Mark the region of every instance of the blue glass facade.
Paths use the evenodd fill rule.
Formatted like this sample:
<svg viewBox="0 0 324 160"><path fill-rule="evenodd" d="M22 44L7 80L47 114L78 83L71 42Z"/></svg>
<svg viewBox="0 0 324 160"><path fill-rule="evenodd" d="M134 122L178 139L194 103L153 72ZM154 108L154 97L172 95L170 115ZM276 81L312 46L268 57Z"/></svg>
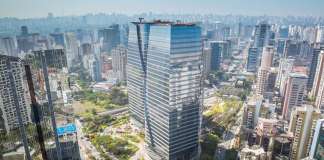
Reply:
<svg viewBox="0 0 324 160"><path fill-rule="evenodd" d="M248 54L247 67L247 72L256 72L258 67L259 57L259 55L258 48L249 48Z"/></svg>
<svg viewBox="0 0 324 160"><path fill-rule="evenodd" d="M141 121L145 120L145 133L146 147L149 159L191 159L198 156L198 142L200 122L200 85L202 73L202 55L201 32L200 26L192 25L165 23L138 23L130 28L129 49L132 50L128 59L128 68L132 68L132 72L128 74L128 79L129 97L131 114L137 119ZM138 32L134 35L134 29ZM139 44L137 47L133 44ZM137 43L135 38L137 35ZM142 97L138 94L135 93L140 93ZM136 72L140 74L133 74Z"/></svg>
<svg viewBox="0 0 324 160"><path fill-rule="evenodd" d="M222 54L222 50L223 48L221 46L222 44L218 42L212 42L210 43L211 51L211 70L214 71L215 71L219 70L221 61Z"/></svg>

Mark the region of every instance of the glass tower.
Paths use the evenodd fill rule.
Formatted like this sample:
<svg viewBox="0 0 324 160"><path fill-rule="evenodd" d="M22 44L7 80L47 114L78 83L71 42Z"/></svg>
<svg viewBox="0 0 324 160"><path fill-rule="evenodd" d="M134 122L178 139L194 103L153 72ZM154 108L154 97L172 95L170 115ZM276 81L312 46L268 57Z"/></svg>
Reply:
<svg viewBox="0 0 324 160"><path fill-rule="evenodd" d="M198 157L198 145L201 117L201 99L202 63L202 53L201 28L195 24L166 22L162 21L146 22L134 22L130 29L129 41L128 64L128 73L129 105L131 114L133 118L145 126L145 136L147 155L147 159L166 159L170 160L181 159L194 159Z"/></svg>

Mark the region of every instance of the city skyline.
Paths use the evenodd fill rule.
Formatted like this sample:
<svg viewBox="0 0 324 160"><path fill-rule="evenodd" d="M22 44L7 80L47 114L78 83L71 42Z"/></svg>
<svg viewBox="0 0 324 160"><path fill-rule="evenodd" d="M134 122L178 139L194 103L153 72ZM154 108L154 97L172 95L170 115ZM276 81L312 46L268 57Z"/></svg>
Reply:
<svg viewBox="0 0 324 160"><path fill-rule="evenodd" d="M182 0L172 1L171 0L161 1L161 0L152 2L148 0L142 0L134 2L129 0L115 1L109 0L105 1L101 0L97 0L91 1L87 0L75 1L77 0L66 1L62 0L54 1L47 0L43 1L39 0L28 0L24 1L12 0L1 0L2 5L0 7L0 18L8 17L25 18L35 18L46 17L50 12L55 16L74 16L90 14L107 13L114 13L130 15L145 13L152 12L150 13L173 14L217 14L224 15L231 14L235 15L258 16L266 15L275 16L318 16L320 17L324 15L324 10L320 7L324 5L324 1L318 0L287 0L283 1L277 0L267 1L251 0L247 3L237 0L220 0L214 1L210 0L198 1L191 0L187 1Z"/></svg>

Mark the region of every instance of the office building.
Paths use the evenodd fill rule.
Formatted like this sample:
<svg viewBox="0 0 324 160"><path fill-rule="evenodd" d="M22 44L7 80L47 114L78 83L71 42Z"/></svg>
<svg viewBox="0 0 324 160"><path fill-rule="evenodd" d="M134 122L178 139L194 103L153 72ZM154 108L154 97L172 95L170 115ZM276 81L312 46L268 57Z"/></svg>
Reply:
<svg viewBox="0 0 324 160"><path fill-rule="evenodd" d="M251 72L253 73L257 72L257 70L259 63L259 53L257 48L251 47L250 47L248 52L247 63L246 68L247 72Z"/></svg>
<svg viewBox="0 0 324 160"><path fill-rule="evenodd" d="M41 134L44 139L42 141L44 144L44 150L42 150L42 157L48 157L45 159L56 159L61 160L63 150L61 150L60 145L59 137L57 133L57 128L54 111L54 101L56 98L53 93L57 93L59 91L58 86L53 84L58 84L66 80L56 79L55 78L67 72L67 61L65 51L62 49L52 49L48 50L41 50L33 51L33 54L27 56L27 61L31 68L31 74L34 88L32 89L36 92L35 94L37 102L36 106L39 106L41 109L39 114L42 118L38 119L35 123L40 124L38 129L43 131L37 134Z"/></svg>
<svg viewBox="0 0 324 160"><path fill-rule="evenodd" d="M318 56L318 61L316 63L317 65L316 66L315 75L313 77L313 81L312 85L313 83L312 89L310 95L312 97L317 97L319 89L320 89L320 85L321 83L324 70L324 49ZM313 75L314 74L309 73L309 75ZM312 82L309 82L310 80L307 81L310 83ZM311 70L310 71L311 73Z"/></svg>
<svg viewBox="0 0 324 160"><path fill-rule="evenodd" d="M317 160L322 160L320 159L324 157L324 119L319 119L316 124L315 131L312 142L309 157L314 159Z"/></svg>
<svg viewBox="0 0 324 160"><path fill-rule="evenodd" d="M218 71L220 69L220 65L222 60L222 52L223 48L221 42L213 41L214 42L210 42L211 56L211 71Z"/></svg>
<svg viewBox="0 0 324 160"><path fill-rule="evenodd" d="M203 61L204 71L204 75L206 78L209 74L211 70L211 49L209 48L204 48L203 51Z"/></svg>
<svg viewBox="0 0 324 160"><path fill-rule="evenodd" d="M66 50L67 64L68 68L70 69L76 64L73 62L78 62L79 56L79 44L74 33L70 32L69 32L65 34L66 45L65 50Z"/></svg>
<svg viewBox="0 0 324 160"><path fill-rule="evenodd" d="M120 39L120 31L119 26L118 24L114 24L107 28L98 30L98 38L102 41L103 45L102 47L102 51L109 52L118 45L119 45L121 40Z"/></svg>
<svg viewBox="0 0 324 160"><path fill-rule="evenodd" d="M130 27L128 50L128 64L127 69L128 73L127 80L129 100L129 106L132 118L144 122L147 159L181 160L194 159L198 157L199 139L201 113L201 84L203 68L202 67L202 55L201 28L195 24L189 23L156 21L152 22L143 22L141 19L140 22L134 22Z"/></svg>
<svg viewBox="0 0 324 160"><path fill-rule="evenodd" d="M277 53L280 55L284 55L285 50L286 46L286 40L282 39L279 39L277 42Z"/></svg>
<svg viewBox="0 0 324 160"><path fill-rule="evenodd" d="M320 44L313 44L312 49L311 62L309 70L309 77L307 85L308 91L311 91L311 96L316 96L318 91L313 89L315 85L317 88L319 84L318 83L320 81L318 81L321 76L322 73L321 72L323 66L322 61L322 59L319 59L320 54L321 50L324 50L324 49L320 47ZM315 79L315 77L317 73L317 77Z"/></svg>
<svg viewBox="0 0 324 160"><path fill-rule="evenodd" d="M52 33L48 35L52 38L52 39L54 43L53 47L54 46L58 46L65 47L65 37L63 33Z"/></svg>
<svg viewBox="0 0 324 160"><path fill-rule="evenodd" d="M285 51L284 53L284 57L297 57L300 53L300 49L299 42L294 40L287 40L286 43Z"/></svg>
<svg viewBox="0 0 324 160"><path fill-rule="evenodd" d="M112 57L112 67L115 77L116 75L117 80L121 82L126 81L126 72L127 54L127 48L121 45L119 45L111 51Z"/></svg>
<svg viewBox="0 0 324 160"><path fill-rule="evenodd" d="M254 42L254 46L258 48L261 52L263 47L268 45L270 36L270 26L267 22L263 21L259 23L255 26L254 39L255 37Z"/></svg>
<svg viewBox="0 0 324 160"><path fill-rule="evenodd" d="M294 138L291 148L290 157L291 160L299 160L308 156L310 151L311 146L314 134L314 132L317 120L320 118L320 114L319 110L314 109L314 107L310 105L305 105L301 107L297 107L291 114L289 128L289 132L293 132Z"/></svg>
<svg viewBox="0 0 324 160"><path fill-rule="evenodd" d="M287 80L283 97L284 97L282 111L282 116L284 119L289 120L290 118L291 111L296 107L299 107L303 105L303 100L305 95L307 82L307 77L305 74L297 73L290 73Z"/></svg>
<svg viewBox="0 0 324 160"><path fill-rule="evenodd" d="M55 138L56 129L55 126L55 120L49 86L49 83L46 83L47 97L41 83L48 82L47 69L42 67L46 61L38 59L37 61L33 55L29 56L26 62L23 63L20 58L0 55L0 73L5 76L1 80L2 87L0 87L1 91L0 103L1 113L6 117L1 117L1 122L4 122L7 133L5 136L11 137L10 141L5 140L1 142L2 153L4 158L16 158L23 157L29 160L35 159L41 157L44 159L49 159L55 155L60 160L60 153L56 151L51 153L50 146L57 146ZM32 66L34 70L30 70L30 68L25 66ZM30 85L30 83L34 83L34 85ZM10 112L8 117L7 112ZM14 134L18 132L21 134Z"/></svg>
<svg viewBox="0 0 324 160"><path fill-rule="evenodd" d="M98 82L102 80L101 73L101 64L99 59L95 56L90 56L90 59L87 60L89 61L88 64L89 64L88 69L89 67L89 73L92 80Z"/></svg>
<svg viewBox="0 0 324 160"><path fill-rule="evenodd" d="M287 39L289 36L289 27L287 26L281 26L279 29L279 38L283 38Z"/></svg>
<svg viewBox="0 0 324 160"><path fill-rule="evenodd" d="M271 69L274 52L273 47L271 47L267 46L269 47L264 47L263 50L261 60L261 66L258 71L257 76L257 82L256 89L256 93L260 95L264 95L264 94L267 90L268 85L268 81L270 73L270 69Z"/></svg>

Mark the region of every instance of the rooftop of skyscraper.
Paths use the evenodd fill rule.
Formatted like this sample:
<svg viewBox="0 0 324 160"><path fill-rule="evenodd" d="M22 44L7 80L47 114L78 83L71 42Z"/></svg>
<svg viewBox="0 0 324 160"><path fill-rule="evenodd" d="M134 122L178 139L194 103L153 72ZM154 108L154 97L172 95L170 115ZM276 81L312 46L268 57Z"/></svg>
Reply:
<svg viewBox="0 0 324 160"><path fill-rule="evenodd" d="M131 22L134 24L148 24L161 25L165 25L180 26L196 26L197 24L198 23L190 22L183 22L179 20L176 21L176 22L164 20L159 19L150 21L146 21L142 18L139 18L139 21L135 22Z"/></svg>

